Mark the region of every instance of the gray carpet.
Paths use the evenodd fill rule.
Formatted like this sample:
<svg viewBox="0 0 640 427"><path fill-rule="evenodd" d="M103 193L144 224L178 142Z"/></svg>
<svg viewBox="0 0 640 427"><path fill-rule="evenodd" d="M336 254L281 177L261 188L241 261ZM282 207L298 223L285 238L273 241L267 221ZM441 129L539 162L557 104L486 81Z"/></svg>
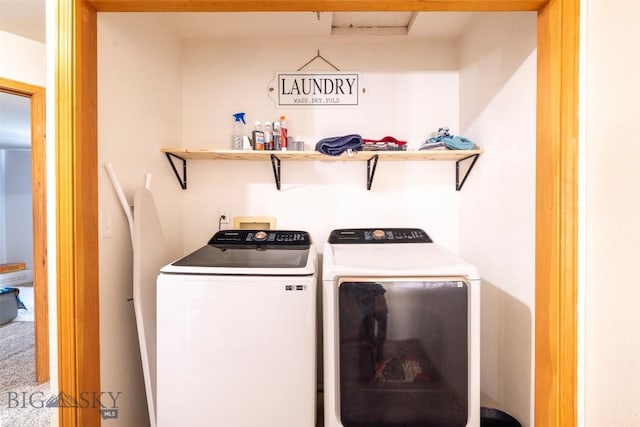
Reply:
<svg viewBox="0 0 640 427"><path fill-rule="evenodd" d="M14 321L0 326L0 427L43 427L50 426L50 409L42 407L44 402L50 395L48 383L37 385L35 379L34 326L34 322Z"/></svg>

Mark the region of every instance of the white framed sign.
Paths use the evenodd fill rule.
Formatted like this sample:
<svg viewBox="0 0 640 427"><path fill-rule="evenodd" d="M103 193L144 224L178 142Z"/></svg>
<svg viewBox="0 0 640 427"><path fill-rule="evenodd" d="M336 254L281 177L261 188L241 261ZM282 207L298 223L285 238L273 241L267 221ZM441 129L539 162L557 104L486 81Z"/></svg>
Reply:
<svg viewBox="0 0 640 427"><path fill-rule="evenodd" d="M279 72L269 88L269 92L277 107L293 107L312 106L316 107L335 106L359 106L360 82L359 73L347 72L297 72Z"/></svg>

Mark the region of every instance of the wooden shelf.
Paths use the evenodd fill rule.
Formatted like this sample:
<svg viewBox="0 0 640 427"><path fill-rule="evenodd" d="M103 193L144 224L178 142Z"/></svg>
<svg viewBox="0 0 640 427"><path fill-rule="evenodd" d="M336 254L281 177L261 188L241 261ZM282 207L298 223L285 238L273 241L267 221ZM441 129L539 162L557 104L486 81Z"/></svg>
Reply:
<svg viewBox="0 0 640 427"><path fill-rule="evenodd" d="M362 151L354 152L352 157L345 153L339 156L329 156L316 151L271 151L211 150L213 151L176 148L162 148L161 151L185 159L220 160L269 160L272 154L282 160L315 161L366 161L377 155L379 160L392 161L452 161L464 159L470 156L482 154L483 150L479 149L473 150L434 150L412 151Z"/></svg>
<svg viewBox="0 0 640 427"><path fill-rule="evenodd" d="M391 161L456 161L456 190L459 191L462 187L479 156L483 153L483 149L465 150L434 150L412 151L358 151L350 154L344 153L339 156L329 156L316 151L282 151L198 150L179 148L162 148L183 190L187 188L187 160L252 160L271 161L277 189L281 189L281 161L367 161L367 191L371 188L378 160ZM460 176L460 163L465 160L471 160L470 164L463 176ZM173 160L178 158L182 163L182 175L178 170Z"/></svg>

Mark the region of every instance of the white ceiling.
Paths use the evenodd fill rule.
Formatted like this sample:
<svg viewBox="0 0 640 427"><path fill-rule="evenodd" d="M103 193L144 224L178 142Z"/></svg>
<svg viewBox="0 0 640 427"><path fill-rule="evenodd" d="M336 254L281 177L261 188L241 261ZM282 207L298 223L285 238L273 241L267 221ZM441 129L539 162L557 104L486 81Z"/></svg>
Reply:
<svg viewBox="0 0 640 427"><path fill-rule="evenodd" d="M250 37L321 37L335 35L405 35L411 37L419 37L441 39L458 39L475 14L463 12L425 12L421 13L405 12L247 12L238 13L228 12L226 13L160 13L156 14L166 28L172 28L180 38L188 39Z"/></svg>
<svg viewBox="0 0 640 427"><path fill-rule="evenodd" d="M156 13L159 24L173 29L178 37L187 39L249 37L306 37L386 35L440 39L458 39L475 14L458 12L454 13L440 12L419 13L405 12L264 12L244 13ZM0 0L0 31L11 33L45 44L45 0ZM0 148L25 148L30 146L30 99L0 92Z"/></svg>
<svg viewBox="0 0 640 427"><path fill-rule="evenodd" d="M187 39L200 38L225 38L236 37L240 34L244 37L264 36L275 37L293 36L298 37L311 37L352 34L403 34L413 37L420 37L442 39L453 39L458 38L474 14L465 12L424 12L420 13L404 12L251 12L231 13L155 13L160 22L174 29L179 37ZM0 0L0 30L45 43L45 0Z"/></svg>

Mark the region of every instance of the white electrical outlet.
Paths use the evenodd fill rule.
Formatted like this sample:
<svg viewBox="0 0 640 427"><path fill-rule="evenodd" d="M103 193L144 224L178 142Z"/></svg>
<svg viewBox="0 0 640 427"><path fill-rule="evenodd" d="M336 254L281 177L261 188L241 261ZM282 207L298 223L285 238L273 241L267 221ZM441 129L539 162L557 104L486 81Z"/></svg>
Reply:
<svg viewBox="0 0 640 427"><path fill-rule="evenodd" d="M229 208L220 208L220 213L219 211L220 219L220 223L223 224L229 224L230 222L230 212Z"/></svg>
<svg viewBox="0 0 640 427"><path fill-rule="evenodd" d="M113 236L113 225L112 221L110 217L107 213L104 212L100 214L100 234L102 238L109 238Z"/></svg>

